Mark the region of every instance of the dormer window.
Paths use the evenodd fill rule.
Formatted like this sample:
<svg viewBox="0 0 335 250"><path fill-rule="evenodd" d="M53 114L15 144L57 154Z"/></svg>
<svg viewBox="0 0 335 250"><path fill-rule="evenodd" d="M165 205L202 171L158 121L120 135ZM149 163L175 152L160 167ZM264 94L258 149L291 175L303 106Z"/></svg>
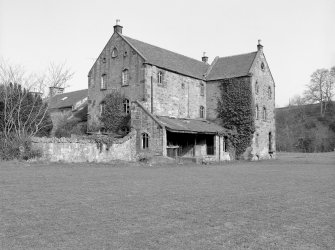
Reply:
<svg viewBox="0 0 335 250"><path fill-rule="evenodd" d="M101 85L100 86L101 90L105 90L107 85L107 75L105 74L104 73L101 77Z"/></svg>
<svg viewBox="0 0 335 250"><path fill-rule="evenodd" d="M115 47L112 51L111 56L112 58L116 58L118 55L117 47L116 49Z"/></svg>
<svg viewBox="0 0 335 250"><path fill-rule="evenodd" d="M160 70L157 75L157 82L160 84L162 84L163 80L163 74Z"/></svg>
<svg viewBox="0 0 335 250"><path fill-rule="evenodd" d="M126 70L125 68L122 72L122 86L128 85L129 77L127 68Z"/></svg>

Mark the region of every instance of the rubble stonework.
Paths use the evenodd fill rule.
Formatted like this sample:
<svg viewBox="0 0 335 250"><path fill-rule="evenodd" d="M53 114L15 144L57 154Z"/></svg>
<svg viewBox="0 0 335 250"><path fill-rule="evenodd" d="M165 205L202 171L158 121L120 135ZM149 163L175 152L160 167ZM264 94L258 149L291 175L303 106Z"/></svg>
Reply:
<svg viewBox="0 0 335 250"><path fill-rule="evenodd" d="M178 151L194 157L199 155L209 159L220 160L234 159L236 156L223 152L216 152L223 149L224 139L233 133L214 131L203 132L199 131L190 131L185 126L185 131L169 132L159 123L159 117L168 117L178 119L202 119L207 119L220 125L222 123L217 116L217 106L221 93L222 80L234 79L234 83L238 84L239 80L250 83L250 87L254 92L256 80L259 86L259 94L253 93L253 105L258 104L260 117L262 113L262 107L266 108L267 118L263 120L255 119L256 132L251 147L251 151L255 159L274 156L275 148L274 105L274 82L264 56L262 47L259 43L257 52L222 58L216 58L210 66L206 60L200 61L124 36L120 25L115 25L113 34L89 72L88 79L89 111L88 128L99 129L100 103L112 90L117 89L132 103L131 116L132 127L136 129L136 152L150 151L157 155L167 155L167 147L172 152L174 147ZM150 142L148 147L143 146L143 133L148 134ZM125 85L121 75L125 69L128 73L128 80ZM101 78L105 74L106 88L101 89ZM271 88L272 98L268 99L268 87ZM271 133L271 148L269 144L269 133ZM172 145L173 141L184 145ZM232 153L237 151L229 149Z"/></svg>

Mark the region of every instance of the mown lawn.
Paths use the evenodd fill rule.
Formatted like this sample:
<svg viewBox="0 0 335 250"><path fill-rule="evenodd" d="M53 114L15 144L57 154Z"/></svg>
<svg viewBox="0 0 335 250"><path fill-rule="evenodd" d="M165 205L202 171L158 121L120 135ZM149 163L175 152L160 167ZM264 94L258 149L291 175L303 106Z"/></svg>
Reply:
<svg viewBox="0 0 335 250"><path fill-rule="evenodd" d="M110 164L79 164L0 162L0 249L238 249L242 248L263 249L334 249L335 243L335 152L324 154L280 154L277 160L253 162L237 162L220 165L173 165L163 164L150 166L135 164L118 163Z"/></svg>

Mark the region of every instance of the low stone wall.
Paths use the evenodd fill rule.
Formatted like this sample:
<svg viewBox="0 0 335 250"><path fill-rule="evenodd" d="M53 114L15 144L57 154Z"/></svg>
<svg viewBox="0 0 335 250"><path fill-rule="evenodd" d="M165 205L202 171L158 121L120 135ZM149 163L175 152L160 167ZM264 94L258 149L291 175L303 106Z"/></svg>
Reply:
<svg viewBox="0 0 335 250"><path fill-rule="evenodd" d="M97 143L89 139L67 138L32 138L32 144L33 148L38 149L42 151L42 158L54 162L60 161L69 162L107 162L115 160L134 161L136 156L136 131L131 131L128 135L120 139L116 139L109 148L104 144L100 147L98 147Z"/></svg>

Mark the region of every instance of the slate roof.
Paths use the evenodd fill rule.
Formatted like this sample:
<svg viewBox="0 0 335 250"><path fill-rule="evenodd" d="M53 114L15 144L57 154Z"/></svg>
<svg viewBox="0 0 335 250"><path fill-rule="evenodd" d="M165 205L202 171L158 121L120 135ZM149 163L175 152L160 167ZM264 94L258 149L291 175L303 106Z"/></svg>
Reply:
<svg viewBox="0 0 335 250"><path fill-rule="evenodd" d="M88 89L82 89L84 90L80 90L66 93L56 95L52 97L48 100L49 105L49 109L55 109L68 108L72 108L72 106L86 97L88 97Z"/></svg>
<svg viewBox="0 0 335 250"><path fill-rule="evenodd" d="M206 72L209 66L209 65L203 62L168 50L136 40L132 38L125 36L121 35L124 39L142 55L147 63L169 70L185 75L193 77L199 79L203 79L203 76Z"/></svg>
<svg viewBox="0 0 335 250"><path fill-rule="evenodd" d="M162 116L158 116L158 118L161 124L165 126L167 130L172 132L187 133L211 134L222 133L228 133L228 130L214 123L210 122L206 120L198 119L189 119L175 118Z"/></svg>
<svg viewBox="0 0 335 250"><path fill-rule="evenodd" d="M226 57L222 57L217 60L210 71L207 75L206 80L210 81L211 80L225 79L244 76L248 75L253 62L257 54L257 52L253 52L251 53L243 54Z"/></svg>

